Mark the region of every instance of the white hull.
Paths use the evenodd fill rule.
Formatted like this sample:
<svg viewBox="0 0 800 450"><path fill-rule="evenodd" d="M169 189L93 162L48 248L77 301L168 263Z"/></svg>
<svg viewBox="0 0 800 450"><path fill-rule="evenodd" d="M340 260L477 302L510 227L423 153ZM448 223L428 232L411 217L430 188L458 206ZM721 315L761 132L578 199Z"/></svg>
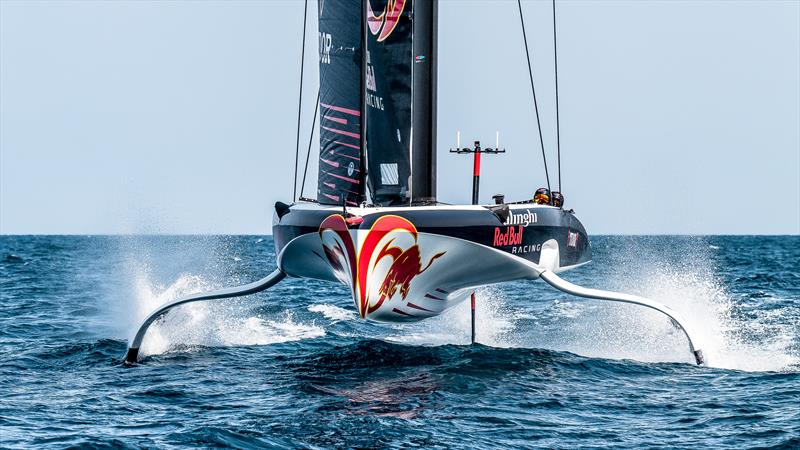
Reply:
<svg viewBox="0 0 800 450"><path fill-rule="evenodd" d="M534 263L497 249L454 237L417 231L409 222L397 216L383 216L393 221L380 234L375 229L348 229L339 215L333 215L321 226L319 233L309 233L298 237L287 244L278 257L278 267L290 276L302 277L341 282L349 286L357 310L362 318L385 322L414 321L435 316L465 300L479 286L521 279L536 279L540 271ZM553 240L545 242L543 253L558 252L558 244ZM552 267L556 272L570 268Z"/></svg>

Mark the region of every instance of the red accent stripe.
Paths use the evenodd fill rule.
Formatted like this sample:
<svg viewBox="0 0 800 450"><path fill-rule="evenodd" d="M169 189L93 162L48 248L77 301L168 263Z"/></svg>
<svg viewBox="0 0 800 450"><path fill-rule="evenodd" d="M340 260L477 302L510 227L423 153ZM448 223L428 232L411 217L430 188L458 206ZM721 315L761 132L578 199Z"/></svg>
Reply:
<svg viewBox="0 0 800 450"><path fill-rule="evenodd" d="M323 118L331 121L346 125L348 124L348 121L346 119L335 117L330 116L326 115L323 115Z"/></svg>
<svg viewBox="0 0 800 450"><path fill-rule="evenodd" d="M349 148L352 148L360 151L362 149L357 145L351 144L339 141L328 139L323 138L324 142L323 142L326 147L330 145L331 144L335 144L345 146ZM328 151L332 152L332 149Z"/></svg>
<svg viewBox="0 0 800 450"><path fill-rule="evenodd" d="M323 195L332 200L340 201L338 200L340 200L339 196L334 196L326 193L322 193Z"/></svg>
<svg viewBox="0 0 800 450"><path fill-rule="evenodd" d="M325 172L326 174L334 177L340 179L356 184L360 184L360 181L355 179L346 177L329 172Z"/></svg>
<svg viewBox="0 0 800 450"><path fill-rule="evenodd" d="M333 154L337 156L340 156L355 160L359 161L360 159L360 158L344 154L340 153L336 153L330 152Z"/></svg>
<svg viewBox="0 0 800 450"><path fill-rule="evenodd" d="M320 158L320 160L332 166L332 167L339 168L340 166L340 164L336 162L327 160L323 158Z"/></svg>
<svg viewBox="0 0 800 450"><path fill-rule="evenodd" d="M442 301L445 299L439 298L430 294L426 294L425 297L437 300L442 300Z"/></svg>
<svg viewBox="0 0 800 450"><path fill-rule="evenodd" d="M323 183L323 184L332 189L336 189L336 185L332 183L324 182Z"/></svg>
<svg viewBox="0 0 800 450"><path fill-rule="evenodd" d="M432 311L425 308L419 306L410 302L408 302L407 305L409 307L424 311L428 312L432 312Z"/></svg>
<svg viewBox="0 0 800 450"><path fill-rule="evenodd" d="M325 104L321 102L319 104L325 108L344 113L360 117L361 114L360 111L341 107L332 105Z"/></svg>
<svg viewBox="0 0 800 450"><path fill-rule="evenodd" d="M348 226L343 216L339 214L332 214L322 221L319 228L319 236L322 237L323 233L327 231L332 231L340 238L340 243L344 245L346 253L346 257L351 275L350 283L354 290L356 283L356 276L355 263L357 256L352 238L348 230ZM334 250L322 245L329 263L335 266L341 266L340 261L334 262L340 257L330 255ZM336 242L335 247L340 251L342 251L340 244ZM338 200L338 197L325 195L334 200ZM355 289L352 293L355 295Z"/></svg>
<svg viewBox="0 0 800 450"><path fill-rule="evenodd" d="M338 141L331 141L336 144L337 144L351 148L358 150L360 150L360 147L356 145L345 143Z"/></svg>
<svg viewBox="0 0 800 450"><path fill-rule="evenodd" d="M358 203L350 201L351 200L346 200L345 202L350 205L353 206L358 206Z"/></svg>
<svg viewBox="0 0 800 450"><path fill-rule="evenodd" d="M350 190L344 189L344 191L345 191L352 194L359 195L359 194L360 193L356 192Z"/></svg>
<svg viewBox="0 0 800 450"><path fill-rule="evenodd" d="M368 275L372 270L371 264L373 252L377 250L379 244L385 236L398 230L403 230L411 235L416 243L417 237L417 231L413 224L403 217L389 214L380 217L375 221L366 235L360 249L357 270L357 283L358 289L357 294L360 301L359 307L363 317L379 308L383 303L385 296L381 296L377 303L373 305L369 305L368 280ZM376 262L390 254L395 261L401 252L400 248L396 247L387 248L388 244L377 256Z"/></svg>
<svg viewBox="0 0 800 450"><path fill-rule="evenodd" d="M322 126L320 127L323 129L338 134L350 137L357 139L360 139L360 135L357 133L350 132L333 128Z"/></svg>
<svg viewBox="0 0 800 450"><path fill-rule="evenodd" d="M398 309L399 308L393 308L393 312L406 316L411 317L417 317L412 314L408 313L407 313Z"/></svg>

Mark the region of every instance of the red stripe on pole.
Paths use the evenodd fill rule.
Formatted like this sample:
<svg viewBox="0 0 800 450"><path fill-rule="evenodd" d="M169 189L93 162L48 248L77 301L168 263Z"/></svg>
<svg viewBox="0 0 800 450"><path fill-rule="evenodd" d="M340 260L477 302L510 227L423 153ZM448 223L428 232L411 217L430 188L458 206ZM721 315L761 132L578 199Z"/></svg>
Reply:
<svg viewBox="0 0 800 450"><path fill-rule="evenodd" d="M480 152L475 151L474 156L474 171L473 175L477 177L478 176L480 176L480 159L481 161Z"/></svg>

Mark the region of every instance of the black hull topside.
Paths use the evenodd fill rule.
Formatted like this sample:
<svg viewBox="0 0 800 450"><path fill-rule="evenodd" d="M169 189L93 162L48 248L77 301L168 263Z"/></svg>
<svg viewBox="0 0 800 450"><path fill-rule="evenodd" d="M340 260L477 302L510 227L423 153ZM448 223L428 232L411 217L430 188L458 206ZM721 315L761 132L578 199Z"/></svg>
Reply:
<svg viewBox="0 0 800 450"><path fill-rule="evenodd" d="M555 207L530 203L486 206L474 205L454 205L346 208L303 202L290 205L277 204L273 223L273 234L280 270L291 276L342 282L350 287L361 317L382 321L409 321L434 316L465 299L479 286L513 280L537 278L536 268L543 262L542 254L547 253L548 269L558 273L591 261L591 248L585 229L573 212Z"/></svg>

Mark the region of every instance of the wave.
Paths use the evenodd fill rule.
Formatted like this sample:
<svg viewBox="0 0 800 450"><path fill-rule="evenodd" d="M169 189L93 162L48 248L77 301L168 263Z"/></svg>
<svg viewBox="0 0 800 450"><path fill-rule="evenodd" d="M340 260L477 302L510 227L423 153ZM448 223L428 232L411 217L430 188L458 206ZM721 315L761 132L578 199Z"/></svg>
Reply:
<svg viewBox="0 0 800 450"><path fill-rule="evenodd" d="M307 307L308 311L322 314L327 319L336 322L357 319L358 317L354 310L349 310L330 304L314 304Z"/></svg>
<svg viewBox="0 0 800 450"><path fill-rule="evenodd" d="M25 263L25 259L17 255L13 254L6 254L0 261L1 262L7 264L16 264Z"/></svg>

